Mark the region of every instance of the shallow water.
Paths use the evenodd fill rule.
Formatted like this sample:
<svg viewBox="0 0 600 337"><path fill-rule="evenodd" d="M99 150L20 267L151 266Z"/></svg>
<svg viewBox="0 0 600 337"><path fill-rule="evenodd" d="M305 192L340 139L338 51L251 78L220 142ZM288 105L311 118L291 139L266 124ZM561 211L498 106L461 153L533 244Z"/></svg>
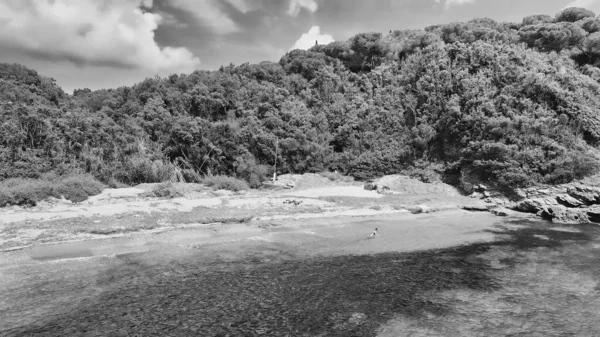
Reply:
<svg viewBox="0 0 600 337"><path fill-rule="evenodd" d="M600 232L597 226L555 226L543 222L507 221L481 213L439 214L415 216L398 215L368 219L322 219L254 228L242 225L191 229L140 237L82 244L64 244L54 250L45 247L15 254L12 264L0 264L0 334L15 336L141 335L145 336L441 336L596 336L600 331ZM382 236L372 240L364 239L375 226Z"/></svg>

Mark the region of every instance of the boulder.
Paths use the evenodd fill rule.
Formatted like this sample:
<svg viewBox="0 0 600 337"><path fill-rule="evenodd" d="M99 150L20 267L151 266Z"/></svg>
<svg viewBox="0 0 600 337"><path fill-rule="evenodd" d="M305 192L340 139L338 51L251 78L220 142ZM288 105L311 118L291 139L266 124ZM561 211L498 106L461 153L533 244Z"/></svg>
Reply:
<svg viewBox="0 0 600 337"><path fill-rule="evenodd" d="M600 208L592 208L594 209L589 209L587 210L587 214L589 221L596 223L600 223Z"/></svg>
<svg viewBox="0 0 600 337"><path fill-rule="evenodd" d="M515 193L520 199L524 199L528 197L527 192L525 190L521 189L515 189Z"/></svg>
<svg viewBox="0 0 600 337"><path fill-rule="evenodd" d="M477 201L479 202L474 202L467 205L462 205L462 209L469 211L484 212L490 211L492 209L496 207L495 205L481 201Z"/></svg>
<svg viewBox="0 0 600 337"><path fill-rule="evenodd" d="M480 199L484 198L484 195L481 193L477 192L473 192L470 196L472 198L476 199Z"/></svg>
<svg viewBox="0 0 600 337"><path fill-rule="evenodd" d="M509 209L504 207L497 207L490 210L491 213L497 216L505 217L524 218L522 219L531 218L535 218L535 215L534 215L530 213L525 213L512 210Z"/></svg>
<svg viewBox="0 0 600 337"><path fill-rule="evenodd" d="M495 208L490 211L493 214L497 216L501 216L505 217L508 216L511 211L507 209L502 207L497 207L499 208Z"/></svg>
<svg viewBox="0 0 600 337"><path fill-rule="evenodd" d="M588 218L581 209L566 208L568 207L561 205L556 205L554 206L548 206L543 208L538 214L541 218L556 223L575 224L588 222Z"/></svg>
<svg viewBox="0 0 600 337"><path fill-rule="evenodd" d="M516 204L516 209L523 212L533 213L537 213L542 210L546 207L556 205L558 204L556 199L550 198L533 198L529 199L525 199Z"/></svg>
<svg viewBox="0 0 600 337"><path fill-rule="evenodd" d="M423 204L415 206L412 207L409 207L408 210L413 214L430 213L432 210L432 208L427 205Z"/></svg>
<svg viewBox="0 0 600 337"><path fill-rule="evenodd" d="M460 184L460 188L465 192L468 194L473 192L475 190L474 185L468 182L461 182Z"/></svg>
<svg viewBox="0 0 600 337"><path fill-rule="evenodd" d="M364 189L370 191L375 190L377 189L377 185L373 182L371 181L369 181L364 184Z"/></svg>
<svg viewBox="0 0 600 337"><path fill-rule="evenodd" d="M600 198L600 191L596 188L580 185L571 187L567 190L568 195L578 200L584 204L587 205L599 204Z"/></svg>
<svg viewBox="0 0 600 337"><path fill-rule="evenodd" d="M355 313L351 315L351 316L348 320L349 323L355 325L360 325L366 321L366 317L368 317L363 313Z"/></svg>
<svg viewBox="0 0 600 337"><path fill-rule="evenodd" d="M556 197L558 203L567 207L574 208L576 208L584 205L584 203L577 199L567 194L563 194Z"/></svg>

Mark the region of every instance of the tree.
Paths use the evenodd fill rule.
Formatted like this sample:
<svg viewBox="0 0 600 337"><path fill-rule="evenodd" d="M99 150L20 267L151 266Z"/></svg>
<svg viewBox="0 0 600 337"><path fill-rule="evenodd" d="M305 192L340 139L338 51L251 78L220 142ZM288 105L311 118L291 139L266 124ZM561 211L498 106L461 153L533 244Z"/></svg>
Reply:
<svg viewBox="0 0 600 337"><path fill-rule="evenodd" d="M566 22L562 22L560 23L552 23L527 26L520 29L518 33L520 40L532 48L536 48L542 51L552 51L559 52L563 50L581 46L587 34L583 29L574 23Z"/></svg>
<svg viewBox="0 0 600 337"><path fill-rule="evenodd" d="M548 15L531 15L533 16L528 16L523 19L522 22L522 26L536 25L539 24L552 23L554 22L554 18Z"/></svg>
<svg viewBox="0 0 600 337"><path fill-rule="evenodd" d="M595 13L591 11L584 8L575 7L571 7L563 10L556 15L555 22L569 22L573 23L586 18L591 18L595 17Z"/></svg>

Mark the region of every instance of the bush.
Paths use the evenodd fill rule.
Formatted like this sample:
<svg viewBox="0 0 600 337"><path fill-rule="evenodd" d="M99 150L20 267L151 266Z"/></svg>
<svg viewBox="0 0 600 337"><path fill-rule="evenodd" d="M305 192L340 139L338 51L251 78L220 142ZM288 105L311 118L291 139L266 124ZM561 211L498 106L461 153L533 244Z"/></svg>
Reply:
<svg viewBox="0 0 600 337"><path fill-rule="evenodd" d="M169 182L170 183L164 183L160 184L154 188L151 192L151 196L162 197L171 198L180 197L184 195L176 189L173 185L173 184Z"/></svg>
<svg viewBox="0 0 600 337"><path fill-rule="evenodd" d="M75 202L80 202L86 200L90 196L99 194L105 186L89 174L76 175L61 177L46 175L39 179L31 179L15 178L0 182L0 207L15 205L28 206L35 206L38 202L52 197L57 198L63 197L68 200Z"/></svg>
<svg viewBox="0 0 600 337"><path fill-rule="evenodd" d="M427 183L431 183L438 182L442 180L442 176L443 166L438 163L429 163L422 161L417 161L414 166L407 169L400 171L404 174L414 179L417 179L423 182Z"/></svg>
<svg viewBox="0 0 600 337"><path fill-rule="evenodd" d="M232 177L217 175L219 176L210 176L205 178L203 182L206 186L211 187L215 190L223 189L233 191L247 190L249 187L248 183L242 180Z"/></svg>
<svg viewBox="0 0 600 337"><path fill-rule="evenodd" d="M181 172L184 181L188 183L200 183L203 181L203 177L197 172L195 170L189 169L182 169Z"/></svg>
<svg viewBox="0 0 600 337"><path fill-rule="evenodd" d="M354 181L354 177L345 176L337 172L331 172L326 171L319 173L320 176L328 178L331 181L347 182L351 182Z"/></svg>
<svg viewBox="0 0 600 337"><path fill-rule="evenodd" d="M116 178L120 181L133 185L144 183L151 183L174 182L183 180L179 169L173 164L165 160L152 160L148 158L139 157L135 157L125 162L123 169L117 174Z"/></svg>

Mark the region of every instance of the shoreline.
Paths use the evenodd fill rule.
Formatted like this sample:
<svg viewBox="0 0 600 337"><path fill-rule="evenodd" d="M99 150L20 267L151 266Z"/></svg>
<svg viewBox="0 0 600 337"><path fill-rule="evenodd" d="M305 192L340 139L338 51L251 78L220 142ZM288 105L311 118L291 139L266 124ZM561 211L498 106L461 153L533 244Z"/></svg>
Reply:
<svg viewBox="0 0 600 337"><path fill-rule="evenodd" d="M497 205L481 200L460 195L448 185L426 184L401 177L395 181L401 181L400 192L382 194L372 190L365 190L361 183L338 183L325 180L313 181L305 186L289 190L253 190L234 193L222 190L211 191L200 185L188 184L173 185L179 191L183 191L180 197L170 199L148 196L158 184L143 184L132 188L108 189L84 202L75 204L59 199L50 200L30 208L13 207L0 210L0 253L38 245L55 244L63 242L77 242L125 237L137 234L142 235L191 227L243 223L250 226L258 226L266 222L281 222L290 220L347 217L364 217L406 213L420 214L459 210L479 212L489 212L495 208L500 211L491 211L496 215L519 219L534 219L536 215L499 209Z"/></svg>

